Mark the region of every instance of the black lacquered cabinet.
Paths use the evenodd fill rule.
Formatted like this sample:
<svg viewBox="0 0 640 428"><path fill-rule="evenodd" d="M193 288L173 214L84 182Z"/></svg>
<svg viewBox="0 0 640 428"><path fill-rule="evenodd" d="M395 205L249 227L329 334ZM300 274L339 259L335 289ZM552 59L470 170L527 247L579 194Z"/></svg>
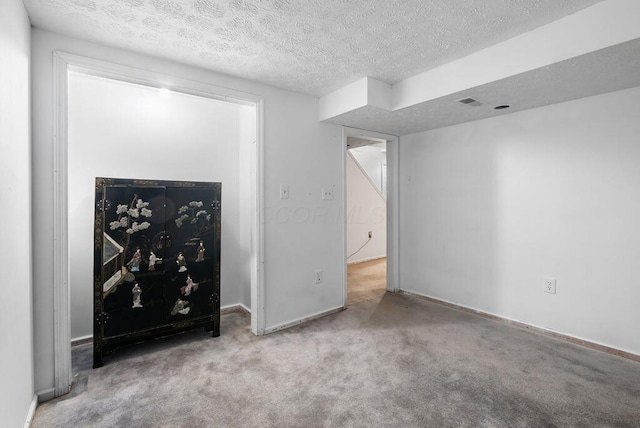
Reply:
<svg viewBox="0 0 640 428"><path fill-rule="evenodd" d="M97 178L95 190L94 286L94 368L103 366L103 354L109 354L117 347L199 327L212 331L214 337L220 335L220 261L221 183L117 179L113 178Z"/></svg>

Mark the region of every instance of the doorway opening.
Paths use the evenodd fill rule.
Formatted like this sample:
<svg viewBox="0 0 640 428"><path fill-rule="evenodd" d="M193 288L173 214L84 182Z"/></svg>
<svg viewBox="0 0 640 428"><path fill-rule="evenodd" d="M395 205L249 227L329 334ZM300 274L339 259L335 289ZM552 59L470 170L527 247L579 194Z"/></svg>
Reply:
<svg viewBox="0 0 640 428"><path fill-rule="evenodd" d="M54 131L54 224L53 228L55 245L54 258L54 389L41 392L44 400L68 393L71 383L71 319L70 278L72 268L69 243L73 225L70 221L73 208L69 194L74 184L72 174L76 172L69 170L70 148L69 93L70 79L80 76L84 83L96 83L102 78L116 82L123 88L127 85L135 86L153 95L169 96L207 104L214 108L213 101L236 104L236 115L251 126L236 130L245 143L238 150L238 164L248 165L248 172L234 184L245 198L237 203L247 213L242 234L235 240L246 243L236 252L243 254L241 270L244 282L251 284L235 297L237 301L226 303L243 307L249 304L251 312L251 329L254 334L263 334L264 317L263 312L263 200L263 97L208 84L57 51L54 54ZM193 136L186 132L174 146L164 148L155 146L147 149L166 153L168 161L163 161L144 174L157 179L157 173L181 153L194 161L169 173L173 179L184 178L183 174L205 174L211 163L197 167L198 149L189 144ZM126 164L138 166L150 155L145 150L134 156L132 147L117 151L122 155L109 164L116 167ZM141 120L153 119L150 114L152 109L161 108L161 102L153 102L148 105L131 105L130 111L139 110ZM183 109L166 116L167 121L180 121ZM107 176L126 172L104 173L95 170L95 176ZM200 181L215 181L205 176L194 178ZM80 200L79 203L93 205L92 201ZM140 126L135 122L130 127L135 130ZM101 149L95 157L106 155ZM75 332L82 340L83 332ZM113 132L109 127L104 133Z"/></svg>
<svg viewBox="0 0 640 428"><path fill-rule="evenodd" d="M94 331L94 281L93 250L95 177L106 177L145 180L177 180L223 183L221 250L224 255L221 268L221 306L240 306L250 311L250 277L251 231L250 205L251 197L249 152L255 137L255 107L155 88L72 71L68 74L68 196L70 318L72 343L91 339ZM112 227L107 236L128 261L133 254L131 249L122 248L124 229L114 231ZM123 281L119 268L114 276L116 281L106 294L112 299L116 296L130 296L130 291L118 286ZM141 247L143 271L152 248L149 242ZM161 245L156 251L157 264L162 267L169 262L162 255L165 249ZM148 214L151 227L164 216Z"/></svg>
<svg viewBox="0 0 640 428"><path fill-rule="evenodd" d="M389 281L388 257L389 248L393 248L393 233L389 242L388 225L393 217L388 215L391 208L388 203L389 189L388 177L389 163L387 156L388 149L398 140L394 137L361 131L355 134L348 131L345 136L345 230L347 275L345 289L345 304L349 305L368 300L380 299L387 290L394 291L396 282Z"/></svg>

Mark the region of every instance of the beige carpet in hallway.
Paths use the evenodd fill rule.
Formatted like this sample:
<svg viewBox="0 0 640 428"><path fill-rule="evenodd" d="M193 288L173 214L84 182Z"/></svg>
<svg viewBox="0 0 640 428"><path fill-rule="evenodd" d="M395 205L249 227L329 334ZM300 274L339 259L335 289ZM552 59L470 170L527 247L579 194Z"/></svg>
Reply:
<svg viewBox="0 0 640 428"><path fill-rule="evenodd" d="M386 287L386 276L387 258L382 258L375 260L348 265L348 305L363 301L381 297L385 293Z"/></svg>

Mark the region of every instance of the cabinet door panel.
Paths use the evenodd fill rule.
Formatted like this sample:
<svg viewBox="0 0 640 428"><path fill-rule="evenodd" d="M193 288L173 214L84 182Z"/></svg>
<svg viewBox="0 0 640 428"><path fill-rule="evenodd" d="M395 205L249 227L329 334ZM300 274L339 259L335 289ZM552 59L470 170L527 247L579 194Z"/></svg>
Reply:
<svg viewBox="0 0 640 428"><path fill-rule="evenodd" d="M118 252L116 257L103 266L103 310L106 315L104 326L104 335L108 337L124 334L146 329L161 322L163 318L165 273L164 264L165 252L164 248L157 248L157 242L164 229L165 207L165 187L121 187L105 187L105 199L107 203L104 212L104 259L109 257L107 249L111 248L111 254ZM152 251L155 257L152 261Z"/></svg>
<svg viewBox="0 0 640 428"><path fill-rule="evenodd" d="M214 241L219 209L215 202L219 200L213 188L166 187L167 219L166 227L168 235L172 237L173 245L167 254L169 275L166 291L166 297L171 306L167 314L167 322L175 322L212 314L214 289L214 266L219 257Z"/></svg>

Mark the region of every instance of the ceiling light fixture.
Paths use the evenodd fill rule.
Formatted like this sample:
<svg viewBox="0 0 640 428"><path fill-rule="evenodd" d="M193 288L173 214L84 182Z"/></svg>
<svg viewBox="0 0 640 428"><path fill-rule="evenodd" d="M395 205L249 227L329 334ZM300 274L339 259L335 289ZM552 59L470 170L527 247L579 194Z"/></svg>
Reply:
<svg viewBox="0 0 640 428"><path fill-rule="evenodd" d="M510 108L510 105L508 105L504 104L506 105L500 105L493 108L496 110L500 110Z"/></svg>

